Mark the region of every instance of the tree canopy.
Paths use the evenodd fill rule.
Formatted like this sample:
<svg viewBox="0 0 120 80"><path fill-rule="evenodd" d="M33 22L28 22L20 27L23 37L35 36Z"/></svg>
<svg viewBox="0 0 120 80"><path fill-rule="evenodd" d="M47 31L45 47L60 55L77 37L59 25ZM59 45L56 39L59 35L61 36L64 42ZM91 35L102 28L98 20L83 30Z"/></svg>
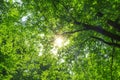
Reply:
<svg viewBox="0 0 120 80"><path fill-rule="evenodd" d="M120 38L120 1L118 0L60 0L0 0L0 80L119 80L120 78Z"/></svg>

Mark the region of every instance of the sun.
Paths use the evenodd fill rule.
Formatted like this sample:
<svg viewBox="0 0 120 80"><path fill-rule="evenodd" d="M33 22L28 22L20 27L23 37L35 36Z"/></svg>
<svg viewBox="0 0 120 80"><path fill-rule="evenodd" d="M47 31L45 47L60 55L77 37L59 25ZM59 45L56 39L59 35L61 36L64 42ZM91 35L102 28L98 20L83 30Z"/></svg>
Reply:
<svg viewBox="0 0 120 80"><path fill-rule="evenodd" d="M59 36L57 37L56 37L54 42L54 46L59 47L59 48L63 46L63 37Z"/></svg>
<svg viewBox="0 0 120 80"><path fill-rule="evenodd" d="M52 47L51 51L54 55L58 56L58 54L57 54L60 48L67 46L70 42L69 40L61 35L55 35L53 45L53 49Z"/></svg>

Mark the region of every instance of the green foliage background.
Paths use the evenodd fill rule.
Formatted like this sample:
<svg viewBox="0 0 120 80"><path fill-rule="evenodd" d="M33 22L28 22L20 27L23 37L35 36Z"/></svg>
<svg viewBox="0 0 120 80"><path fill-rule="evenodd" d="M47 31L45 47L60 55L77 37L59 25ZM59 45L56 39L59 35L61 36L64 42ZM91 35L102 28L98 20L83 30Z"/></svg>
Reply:
<svg viewBox="0 0 120 80"><path fill-rule="evenodd" d="M94 31L83 31L79 32L71 33L73 31L83 29L82 25L78 25L74 24L74 20L84 23L96 26L99 26L110 32L120 35L120 32L115 29L106 23L108 19L115 21L117 18L120 25L120 1L118 0L80 0L21 0L21 2L17 1L9 0L0 0L0 80L120 80L120 57L119 52L120 54L120 48L113 46L108 45L100 41L89 37L92 36L98 36L112 43L112 39L106 36ZM58 49L57 55L54 55L51 51L54 47L54 39L55 35L61 35L70 41L68 45ZM102 15L96 14L101 11L104 15L101 17L98 17ZM42 54L43 55L39 56L40 49L42 49ZM114 40L115 43L120 43L120 41Z"/></svg>

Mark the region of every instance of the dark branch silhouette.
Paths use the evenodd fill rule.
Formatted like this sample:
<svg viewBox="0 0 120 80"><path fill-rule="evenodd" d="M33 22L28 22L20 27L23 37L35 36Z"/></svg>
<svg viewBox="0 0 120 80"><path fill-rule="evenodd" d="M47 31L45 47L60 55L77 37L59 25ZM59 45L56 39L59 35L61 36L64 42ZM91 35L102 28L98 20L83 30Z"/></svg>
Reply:
<svg viewBox="0 0 120 80"><path fill-rule="evenodd" d="M115 47L113 47L111 55L111 63L110 67L111 73L110 72L111 77L111 80L113 80L113 67L114 59L115 51ZM112 43L114 43L114 40L112 38Z"/></svg>
<svg viewBox="0 0 120 80"><path fill-rule="evenodd" d="M120 49L120 44L115 43L111 42L108 42L101 38L93 36L90 37L93 38L105 43L106 44L111 45L109 46L119 47Z"/></svg>
<svg viewBox="0 0 120 80"><path fill-rule="evenodd" d="M118 41L120 41L120 36L116 34L110 33L112 32L107 31L101 27L97 26L94 26L86 24L80 22L74 21L74 24L79 25L81 25L82 24L85 29L88 30L92 30L97 32L103 35Z"/></svg>
<svg viewBox="0 0 120 80"><path fill-rule="evenodd" d="M118 30L120 33L120 23L119 25L116 21L108 20L107 23Z"/></svg>
<svg viewBox="0 0 120 80"><path fill-rule="evenodd" d="M86 29L80 29L82 30L78 30L66 32L62 33L64 34L72 34L78 32L88 30Z"/></svg>
<svg viewBox="0 0 120 80"><path fill-rule="evenodd" d="M119 17L114 21L108 19L107 22L107 24L111 25L111 26L119 31L120 31L120 24L118 23L119 19ZM104 14L100 12L97 12L96 16L101 17L103 17Z"/></svg>

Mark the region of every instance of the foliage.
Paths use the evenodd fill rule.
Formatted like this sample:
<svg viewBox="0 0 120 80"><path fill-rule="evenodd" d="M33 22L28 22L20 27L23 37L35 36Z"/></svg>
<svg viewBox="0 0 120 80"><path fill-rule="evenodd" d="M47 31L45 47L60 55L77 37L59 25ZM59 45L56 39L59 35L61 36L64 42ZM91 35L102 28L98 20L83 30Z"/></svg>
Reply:
<svg viewBox="0 0 120 80"><path fill-rule="evenodd" d="M119 11L120 5L120 0L105 0L107 1L101 0L102 1L96 0L65 0L1 0L0 3L0 80L118 80L120 77L120 66L119 62L120 54L119 56L120 50L120 9ZM54 45L54 39L58 36L62 36L64 40L62 47L58 47ZM65 43L68 41L69 42L66 46ZM52 50L57 50L55 51Z"/></svg>

